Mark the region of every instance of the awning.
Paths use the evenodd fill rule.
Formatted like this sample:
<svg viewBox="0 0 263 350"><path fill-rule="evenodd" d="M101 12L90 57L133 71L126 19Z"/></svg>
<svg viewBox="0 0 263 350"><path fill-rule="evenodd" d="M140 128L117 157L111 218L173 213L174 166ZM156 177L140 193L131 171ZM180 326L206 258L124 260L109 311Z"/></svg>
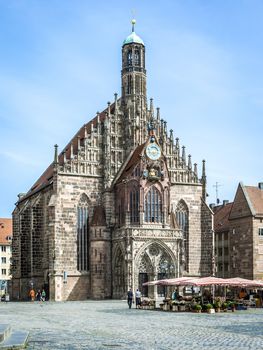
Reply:
<svg viewBox="0 0 263 350"><path fill-rule="evenodd" d="M159 285L168 286L203 286L216 285L226 286L249 287L254 287L263 288L263 282L261 281L251 280L239 278L240 277L226 279L210 276L208 277L195 278L191 277L183 277L170 279L166 279L147 282L142 285L145 286Z"/></svg>
<svg viewBox="0 0 263 350"><path fill-rule="evenodd" d="M193 277L182 277L178 278L166 279L152 281L143 283L143 286L147 286L162 285L166 286L173 285L179 285L183 282L190 279L193 279Z"/></svg>
<svg viewBox="0 0 263 350"><path fill-rule="evenodd" d="M227 283L225 279L210 276L208 277L203 277L199 278L191 279L184 281L183 281L181 285L188 286L200 286L219 285L227 285Z"/></svg>
<svg viewBox="0 0 263 350"><path fill-rule="evenodd" d="M255 287L262 288L263 286L263 282L261 281L245 279L237 277L233 278L225 279L225 281L227 281L229 286L246 287Z"/></svg>

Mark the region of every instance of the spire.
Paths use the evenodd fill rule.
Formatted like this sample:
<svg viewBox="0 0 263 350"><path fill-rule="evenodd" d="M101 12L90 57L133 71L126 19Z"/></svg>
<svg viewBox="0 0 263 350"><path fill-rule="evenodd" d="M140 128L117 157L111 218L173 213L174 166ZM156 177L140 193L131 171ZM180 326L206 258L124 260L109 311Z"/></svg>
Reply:
<svg viewBox="0 0 263 350"><path fill-rule="evenodd" d="M186 164L186 159L185 146L182 146L182 160L183 164Z"/></svg>
<svg viewBox="0 0 263 350"><path fill-rule="evenodd" d="M164 134L167 135L167 122L165 121L163 122L164 126Z"/></svg>
<svg viewBox="0 0 263 350"><path fill-rule="evenodd" d="M203 162L202 171L202 176L201 180L202 186L202 197L205 202L206 200L207 195L206 190L206 173L205 164L205 160L201 161Z"/></svg>
<svg viewBox="0 0 263 350"><path fill-rule="evenodd" d="M110 119L111 112L110 107L111 103L109 102L107 102L107 108L108 116Z"/></svg>
<svg viewBox="0 0 263 350"><path fill-rule="evenodd" d="M191 170L192 170L192 165L191 156L189 153L188 158L188 169Z"/></svg>
<svg viewBox="0 0 263 350"><path fill-rule="evenodd" d="M116 93L114 93L114 97L115 111L115 115L117 115L118 108L118 104L117 100L118 98L118 94Z"/></svg>
<svg viewBox="0 0 263 350"><path fill-rule="evenodd" d="M65 149L63 152L63 163L65 164L67 162L66 151Z"/></svg>
<svg viewBox="0 0 263 350"><path fill-rule="evenodd" d="M160 123L160 108L158 107L156 108L157 112L157 119Z"/></svg>
<svg viewBox="0 0 263 350"><path fill-rule="evenodd" d="M100 118L100 114L98 111L96 115L97 121L97 131L99 135L101 132L101 127Z"/></svg>
<svg viewBox="0 0 263 350"><path fill-rule="evenodd" d="M97 123L100 123L100 113L98 110L96 114L97 119Z"/></svg>
<svg viewBox="0 0 263 350"><path fill-rule="evenodd" d="M194 172L197 178L198 178L198 172L197 167L197 163L194 163Z"/></svg>
<svg viewBox="0 0 263 350"><path fill-rule="evenodd" d="M70 159L73 159L74 157L74 153L73 144L71 141L70 148Z"/></svg>
<svg viewBox="0 0 263 350"><path fill-rule="evenodd" d="M179 143L179 139L177 136L176 141L176 146L175 146L177 151L179 152L180 147Z"/></svg>
<svg viewBox="0 0 263 350"><path fill-rule="evenodd" d="M174 146L174 142L173 131L174 130L170 129L170 133L169 138L170 148L169 150L170 154L173 154Z"/></svg>
<svg viewBox="0 0 263 350"><path fill-rule="evenodd" d="M180 163L180 150L179 139L177 136L176 140L175 149L175 164L177 168Z"/></svg>
<svg viewBox="0 0 263 350"><path fill-rule="evenodd" d="M154 116L154 111L153 102L153 98L150 98L150 115L152 119Z"/></svg>
<svg viewBox="0 0 263 350"><path fill-rule="evenodd" d="M54 165L57 165L58 163L58 146L56 143L54 146Z"/></svg>
<svg viewBox="0 0 263 350"><path fill-rule="evenodd" d="M205 160L201 161L203 162L202 169L202 181L204 182L205 181L206 183L206 173Z"/></svg>

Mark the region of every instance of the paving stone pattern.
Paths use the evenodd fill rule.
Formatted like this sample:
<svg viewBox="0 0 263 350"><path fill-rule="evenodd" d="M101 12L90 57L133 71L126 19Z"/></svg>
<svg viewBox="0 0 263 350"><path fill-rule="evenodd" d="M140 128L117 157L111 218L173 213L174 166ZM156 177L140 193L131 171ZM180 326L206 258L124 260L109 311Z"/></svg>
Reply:
<svg viewBox="0 0 263 350"><path fill-rule="evenodd" d="M10 323L15 330L30 331L29 337L28 350L34 349L49 350L63 349L74 350L80 349L91 350L101 350L110 349L131 350L204 349L233 349L246 350L251 349L255 350L263 348L263 309L257 309L216 314L175 313L147 310L137 310L133 308L129 310L125 301L86 301L82 302L66 302L56 303L50 302L42 303L20 302L0 303L1 319L6 323Z"/></svg>

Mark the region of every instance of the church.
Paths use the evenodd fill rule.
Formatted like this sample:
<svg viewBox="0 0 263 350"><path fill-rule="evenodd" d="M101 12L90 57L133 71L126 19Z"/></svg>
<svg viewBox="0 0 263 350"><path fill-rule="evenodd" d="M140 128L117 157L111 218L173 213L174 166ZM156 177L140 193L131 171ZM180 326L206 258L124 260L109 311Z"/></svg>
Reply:
<svg viewBox="0 0 263 350"><path fill-rule="evenodd" d="M167 122L161 118L159 107L155 111L152 99L147 100L146 59L144 42L135 32L135 20L132 20L132 33L122 43L121 95L114 94L114 100L82 127L60 153L55 145L53 162L26 193L20 193L13 214L13 230L12 299L25 300L31 288L38 289L45 288L48 298L56 301L116 298L124 298L129 288L141 290L144 296L153 297L153 287L143 287L144 282L156 279L184 276L207 276L212 274L213 248L213 214L206 202L206 173L204 160L199 177L197 164L192 164L191 155L186 155L185 146L181 147L179 141L167 127ZM160 296L164 291L158 290Z"/></svg>

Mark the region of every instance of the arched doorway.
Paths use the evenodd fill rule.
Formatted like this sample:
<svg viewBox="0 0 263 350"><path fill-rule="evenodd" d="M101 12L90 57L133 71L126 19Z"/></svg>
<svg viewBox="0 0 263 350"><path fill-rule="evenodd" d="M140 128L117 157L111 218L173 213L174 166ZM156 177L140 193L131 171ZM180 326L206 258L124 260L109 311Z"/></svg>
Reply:
<svg viewBox="0 0 263 350"><path fill-rule="evenodd" d="M113 269L113 297L116 298L122 298L126 295L127 291L127 287L125 281L125 261L124 256L120 248L118 248L116 252L115 259L115 261Z"/></svg>
<svg viewBox="0 0 263 350"><path fill-rule="evenodd" d="M154 297L154 293L157 293L158 296L163 296L167 293L165 287L159 286L155 292L153 287L143 286L143 283L153 280L169 278L175 277L177 272L177 263L174 255L170 249L162 244L158 242L154 242L147 245L141 252L138 258L137 263L137 270L135 267L135 283L137 281L137 285L141 292L143 296L148 297Z"/></svg>
<svg viewBox="0 0 263 350"><path fill-rule="evenodd" d="M153 274L153 266L151 261L146 251L142 256L140 261L138 277L138 287L144 297L148 297L148 288L147 286L143 286L143 283L148 282L148 281Z"/></svg>

